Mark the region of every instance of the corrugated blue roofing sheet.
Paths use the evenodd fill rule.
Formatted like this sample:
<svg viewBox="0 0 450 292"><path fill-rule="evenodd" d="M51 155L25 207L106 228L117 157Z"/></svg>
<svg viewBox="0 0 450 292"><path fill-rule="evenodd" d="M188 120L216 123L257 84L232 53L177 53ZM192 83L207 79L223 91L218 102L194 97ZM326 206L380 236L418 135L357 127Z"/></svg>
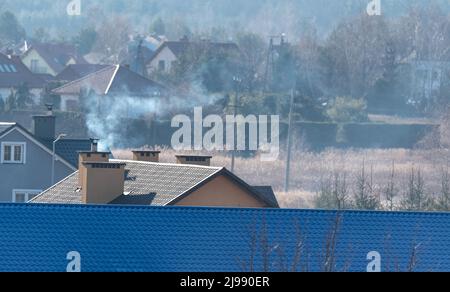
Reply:
<svg viewBox="0 0 450 292"><path fill-rule="evenodd" d="M319 271L324 270L327 262L333 271L366 271L368 252L375 251L381 255L381 267L383 271L407 271L411 266L413 271L450 271L450 213L401 213L348 211L344 212L312 210L240 209L120 206L56 205L28 204L23 205L1 204L0 209L0 271L65 271L68 263L66 256L72 250L81 254L81 271L273 271L296 270Z"/></svg>

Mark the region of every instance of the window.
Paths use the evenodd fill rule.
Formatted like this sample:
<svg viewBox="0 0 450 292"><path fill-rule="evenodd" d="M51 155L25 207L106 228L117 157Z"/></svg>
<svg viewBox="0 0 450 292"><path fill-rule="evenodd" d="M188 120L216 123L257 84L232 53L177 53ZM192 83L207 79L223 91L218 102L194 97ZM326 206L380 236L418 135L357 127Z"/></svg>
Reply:
<svg viewBox="0 0 450 292"><path fill-rule="evenodd" d="M35 73L38 73L38 65L39 61L36 59L32 59L31 62L31 66L30 70Z"/></svg>
<svg viewBox="0 0 450 292"><path fill-rule="evenodd" d="M41 190L13 190L13 192L12 201L15 203L25 203L29 201L34 198L41 193Z"/></svg>
<svg viewBox="0 0 450 292"><path fill-rule="evenodd" d="M165 71L165 62L164 60L160 60L158 63L158 69L161 71Z"/></svg>
<svg viewBox="0 0 450 292"><path fill-rule="evenodd" d="M11 142L2 142L1 147L1 163L6 164L25 164L25 156L26 145L25 143Z"/></svg>

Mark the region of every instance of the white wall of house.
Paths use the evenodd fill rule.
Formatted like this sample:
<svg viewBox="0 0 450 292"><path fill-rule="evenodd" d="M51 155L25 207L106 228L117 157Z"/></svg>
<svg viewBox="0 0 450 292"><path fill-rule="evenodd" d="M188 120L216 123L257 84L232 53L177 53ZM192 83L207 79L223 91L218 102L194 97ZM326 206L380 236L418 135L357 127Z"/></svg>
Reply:
<svg viewBox="0 0 450 292"><path fill-rule="evenodd" d="M168 47L166 47L160 51L158 55L154 57L152 61L147 65L147 72L149 75L153 73L158 71L163 71L166 73L170 73L170 72L172 68L173 62L177 61L177 58L173 53ZM165 69L161 70L160 66L161 62L164 62L164 68Z"/></svg>
<svg viewBox="0 0 450 292"><path fill-rule="evenodd" d="M29 69L34 73L38 73L51 74L52 76L56 76L57 74L46 62L37 52L36 50L32 49L22 57L22 61L25 65Z"/></svg>

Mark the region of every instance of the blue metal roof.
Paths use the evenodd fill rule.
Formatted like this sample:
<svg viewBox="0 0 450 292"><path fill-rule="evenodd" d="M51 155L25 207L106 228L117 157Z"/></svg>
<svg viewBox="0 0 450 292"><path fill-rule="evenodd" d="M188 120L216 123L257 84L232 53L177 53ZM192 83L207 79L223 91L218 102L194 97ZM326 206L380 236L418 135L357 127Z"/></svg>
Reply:
<svg viewBox="0 0 450 292"><path fill-rule="evenodd" d="M420 213L300 210L272 209L239 209L164 207L112 206L15 204L0 204L0 271L65 271L68 263L66 256L71 250L81 253L81 271L265 271L264 262L269 271L297 270L322 271L325 262L332 263L334 271L365 271L368 263L367 254L372 251L380 252L382 271L407 271L412 261L413 271L450 271L450 213ZM335 256L326 258L327 251ZM326 249L330 246L336 245L335 249Z"/></svg>

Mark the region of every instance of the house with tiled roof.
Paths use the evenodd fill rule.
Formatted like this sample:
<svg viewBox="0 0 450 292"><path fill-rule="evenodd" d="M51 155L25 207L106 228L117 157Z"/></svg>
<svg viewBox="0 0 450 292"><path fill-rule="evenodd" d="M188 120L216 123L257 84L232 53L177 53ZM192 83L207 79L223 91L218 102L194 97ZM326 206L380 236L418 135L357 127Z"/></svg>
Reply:
<svg viewBox="0 0 450 292"><path fill-rule="evenodd" d="M55 126L56 117L51 113L45 115L33 116L33 132L28 131L25 127L17 123L10 123L0 122L0 202L25 202L31 199L55 183L70 174L77 169L78 161L78 151L89 150L92 142L88 139L62 139L53 144L56 139ZM55 156L53 156L53 145L55 145ZM54 166L52 162L55 157Z"/></svg>
<svg viewBox="0 0 450 292"><path fill-rule="evenodd" d="M67 66L55 77L56 80L64 82L70 82L75 80L80 79L88 75L109 67L109 65L93 64L89 64L85 63L87 64L71 64Z"/></svg>
<svg viewBox="0 0 450 292"><path fill-rule="evenodd" d="M159 72L170 73L174 65L178 61L192 50L195 51L201 49L213 53L227 52L230 53L237 53L240 51L236 43L227 43L204 41L191 41L186 38L184 38L178 41L166 41L160 45L160 46L154 53L151 59L147 63L147 73L150 77L152 73Z"/></svg>
<svg viewBox="0 0 450 292"><path fill-rule="evenodd" d="M0 204L0 271L22 271L87 272L96 271L195 272L294 272L309 271L364 272L368 271L395 272L448 272L450 268L450 213L393 212L344 211L269 209L127 206L100 205Z"/></svg>
<svg viewBox="0 0 450 292"><path fill-rule="evenodd" d="M97 102L110 102L116 97L122 100L127 97L146 99L159 99L164 93L166 89L163 85L142 76L132 71L125 66L117 65L111 65L102 69L75 80L53 90L54 94L61 96L61 110L80 110L80 98L82 94L88 92L99 98Z"/></svg>
<svg viewBox="0 0 450 292"><path fill-rule="evenodd" d="M78 53L75 47L69 44L59 43L50 43L28 42L26 48L26 50L21 57L22 62L34 73L39 73L48 74L55 76L61 72L67 65L74 64L84 64L88 62L80 55Z"/></svg>
<svg viewBox="0 0 450 292"><path fill-rule="evenodd" d="M184 155L177 156L177 164L159 163L159 151L135 151L132 160L109 159L111 153L105 152L97 152L95 143L91 152L80 152L79 165L78 170L30 201L34 203L59 204L103 204L165 206L210 206L233 207L278 208L278 203L272 188L267 186L251 186L234 174L223 167L210 167L210 161L212 157Z"/></svg>
<svg viewBox="0 0 450 292"><path fill-rule="evenodd" d="M0 53L0 98L6 99L11 93L11 91L16 90L19 86L25 85L29 90L32 96L33 96L37 99L45 85L45 80L38 75L32 73L21 61L18 57L10 55L5 55Z"/></svg>

